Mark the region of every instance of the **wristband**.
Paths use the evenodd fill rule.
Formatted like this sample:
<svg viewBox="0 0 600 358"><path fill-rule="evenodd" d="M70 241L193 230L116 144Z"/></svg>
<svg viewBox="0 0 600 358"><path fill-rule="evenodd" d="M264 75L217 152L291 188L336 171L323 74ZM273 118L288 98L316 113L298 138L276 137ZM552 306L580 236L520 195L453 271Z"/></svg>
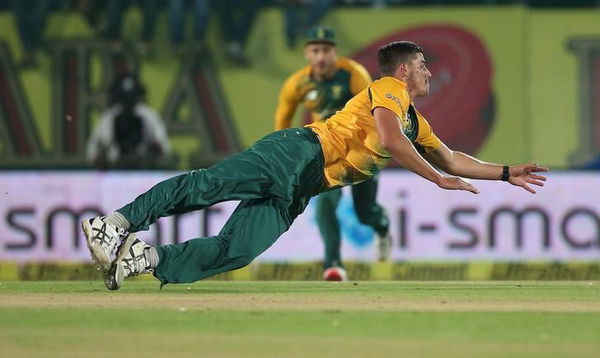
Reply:
<svg viewBox="0 0 600 358"><path fill-rule="evenodd" d="M509 171L509 166L504 164L501 179L503 181L508 181L510 176Z"/></svg>

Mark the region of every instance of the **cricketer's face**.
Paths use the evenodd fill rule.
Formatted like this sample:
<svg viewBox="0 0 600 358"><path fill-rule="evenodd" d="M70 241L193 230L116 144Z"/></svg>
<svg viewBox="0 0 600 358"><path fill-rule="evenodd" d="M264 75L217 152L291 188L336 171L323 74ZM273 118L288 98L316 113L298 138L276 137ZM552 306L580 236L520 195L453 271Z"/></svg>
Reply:
<svg viewBox="0 0 600 358"><path fill-rule="evenodd" d="M424 57L422 53L417 53L414 59L410 60L407 66L407 83L410 90L416 96L425 96L429 93L430 79L433 76L426 66Z"/></svg>
<svg viewBox="0 0 600 358"><path fill-rule="evenodd" d="M326 77L334 71L337 58L336 48L334 45L325 43L313 43L305 46L305 57L311 67L313 75L318 78L321 77Z"/></svg>

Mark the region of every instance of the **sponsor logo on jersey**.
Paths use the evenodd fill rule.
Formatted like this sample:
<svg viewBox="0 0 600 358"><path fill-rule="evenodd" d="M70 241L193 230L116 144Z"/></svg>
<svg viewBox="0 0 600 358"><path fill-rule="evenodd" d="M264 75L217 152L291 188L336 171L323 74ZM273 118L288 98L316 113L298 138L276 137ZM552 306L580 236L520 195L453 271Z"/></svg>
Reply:
<svg viewBox="0 0 600 358"><path fill-rule="evenodd" d="M406 129L410 126L411 122L406 111L405 111L399 98L395 96L390 93L386 93L386 98L390 99L396 103L400 108L402 112L403 115L399 118L400 123L403 131L406 132Z"/></svg>

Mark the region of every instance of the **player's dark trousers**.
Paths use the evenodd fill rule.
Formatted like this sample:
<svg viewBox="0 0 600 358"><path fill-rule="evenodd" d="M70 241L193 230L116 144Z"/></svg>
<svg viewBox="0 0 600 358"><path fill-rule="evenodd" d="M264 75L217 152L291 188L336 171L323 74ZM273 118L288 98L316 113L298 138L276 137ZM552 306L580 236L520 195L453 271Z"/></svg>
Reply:
<svg viewBox="0 0 600 358"><path fill-rule="evenodd" d="M325 250L325 258L323 264L325 268L336 266L343 266L341 260L341 236L339 223L336 214L336 210L341 197L341 189L334 190L322 193L318 196L317 209L317 220L320 232L323 239ZM361 223L372 227L377 234L383 236L388 233L389 221L384 210L376 201L378 181L374 178L352 186L352 193L355 211Z"/></svg>
<svg viewBox="0 0 600 358"><path fill-rule="evenodd" d="M294 219L303 212L311 196L323 190L323 154L317 136L308 129L295 128L276 132L266 136L249 149L226 159L206 169L198 170L163 181L138 197L131 203L118 210L132 224L131 233L146 229L159 218L202 209L219 202L230 200L242 201L217 236L193 239L179 244L158 246L159 263L154 274L163 284L193 282L223 272L243 267L272 245L281 234L288 230Z"/></svg>

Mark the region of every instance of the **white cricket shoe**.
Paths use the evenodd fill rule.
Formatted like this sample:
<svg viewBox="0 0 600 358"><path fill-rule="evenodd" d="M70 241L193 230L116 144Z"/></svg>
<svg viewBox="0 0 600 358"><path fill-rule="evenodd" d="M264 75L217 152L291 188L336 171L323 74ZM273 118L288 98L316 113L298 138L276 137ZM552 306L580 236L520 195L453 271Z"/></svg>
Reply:
<svg viewBox="0 0 600 358"><path fill-rule="evenodd" d="M380 236L380 235L376 233L376 243L378 251L378 261L385 261L389 260L391 254L392 244L392 240L390 235L388 231L384 236Z"/></svg>
<svg viewBox="0 0 600 358"><path fill-rule="evenodd" d="M344 268L340 267L329 267L324 271L323 275L323 279L326 281L346 281L348 280L346 271Z"/></svg>
<svg viewBox="0 0 600 358"><path fill-rule="evenodd" d="M123 241L117 250L116 257L105 276L105 286L110 290L116 290L121 287L125 278L153 272L152 268L149 261L146 256L146 252L151 246L138 239L136 235L131 232Z"/></svg>
<svg viewBox="0 0 600 358"><path fill-rule="evenodd" d="M115 256L118 247L121 242L121 237L125 234L125 230L113 226L103 221L104 217L95 217L95 218L84 220L82 222L82 227L86 240L87 245L95 265L105 273L109 270L112 261Z"/></svg>

